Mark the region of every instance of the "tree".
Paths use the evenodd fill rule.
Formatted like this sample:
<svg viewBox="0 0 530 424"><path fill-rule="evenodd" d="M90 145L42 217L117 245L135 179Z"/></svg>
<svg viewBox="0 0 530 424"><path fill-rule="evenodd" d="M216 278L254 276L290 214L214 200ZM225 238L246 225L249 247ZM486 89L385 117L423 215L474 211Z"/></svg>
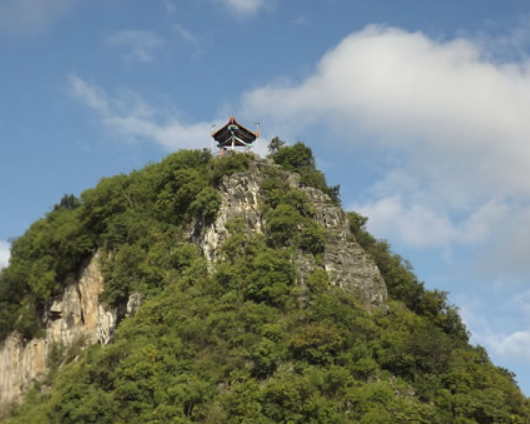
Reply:
<svg viewBox="0 0 530 424"><path fill-rule="evenodd" d="M81 204L80 200L74 195L72 194L65 194L61 199L60 203L54 206L54 210L63 209L74 209L78 208Z"/></svg>
<svg viewBox="0 0 530 424"><path fill-rule="evenodd" d="M268 142L268 149L270 154L274 154L278 152L281 148L285 146L286 142L282 140L277 136L276 136Z"/></svg>

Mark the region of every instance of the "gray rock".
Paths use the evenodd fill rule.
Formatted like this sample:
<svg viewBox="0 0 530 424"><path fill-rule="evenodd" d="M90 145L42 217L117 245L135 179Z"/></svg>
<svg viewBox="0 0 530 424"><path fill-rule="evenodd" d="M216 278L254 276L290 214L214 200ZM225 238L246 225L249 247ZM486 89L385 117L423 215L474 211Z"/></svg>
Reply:
<svg viewBox="0 0 530 424"><path fill-rule="evenodd" d="M66 288L61 298L55 299L43 318L46 332L45 337L33 339L29 341L25 340L17 333L12 333L0 345L0 418L2 411L7 411L9 407L20 402L25 394L30 388L34 380L39 380L43 378L48 370L48 355L54 343L59 343L66 347L77 341L83 340L88 344L98 342L105 344L111 340L116 324L116 311L108 310L100 301L99 296L103 292L104 284L97 254L82 267L78 281L72 281Z"/></svg>
<svg viewBox="0 0 530 424"><path fill-rule="evenodd" d="M328 196L318 189L301 186L299 175L281 170L278 166L266 160L257 159L251 163L249 171L224 177L219 186L222 202L216 221L205 229L204 222L194 222L190 231L190 239L196 243L214 268L220 246L228 238L227 222L235 218L243 219L249 233L264 233L266 222L259 205L265 200L260 185L266 175L263 171L272 167L280 174L280 178L306 194L314 209L314 219L327 230L328 238L321 260L317 261L313 256L297 251L291 259L297 268L297 280L303 297L307 290L307 279L318 268L325 269L329 273L331 283L358 297L362 305L368 309L386 309L387 290L382 277L374 262L355 241L349 230L346 214L332 202ZM118 319L117 311L109 309L99 298L105 287L97 254L82 267L79 279L70 283L61 297L54 300L43 318L46 332L46 337L27 341L14 332L0 344L0 417L10 406L20 402L35 380L43 379L48 369L48 355L52 345L57 342L67 346L82 338L87 344L96 343L106 344L111 342ZM142 304L142 296L136 293L129 296L125 317L133 316Z"/></svg>
<svg viewBox="0 0 530 424"><path fill-rule="evenodd" d="M139 293L134 293L129 296L126 309L126 317L129 317L134 316L141 305L143 300L143 296Z"/></svg>
<svg viewBox="0 0 530 424"><path fill-rule="evenodd" d="M259 185L266 176L263 171L268 167L275 167L282 180L288 182L290 186L301 190L306 194L314 209L314 219L325 228L328 238L322 258L321 264L317 264L314 259L297 252L292 259L297 268L299 284L304 291L308 277L318 266L322 267L329 273L331 284L338 286L348 292L356 295L367 309L386 309L387 290L383 279L375 263L355 241L350 231L346 214L332 202L328 196L318 189L301 186L299 174L287 172L264 160L257 160L252 163L248 172L237 173L223 178L219 187L222 197L222 203L216 220L209 228L194 227L192 239L214 267L219 248L229 235L225 224L235 218L242 218L250 233L264 233L266 221L260 210L260 205L264 200L264 195Z"/></svg>

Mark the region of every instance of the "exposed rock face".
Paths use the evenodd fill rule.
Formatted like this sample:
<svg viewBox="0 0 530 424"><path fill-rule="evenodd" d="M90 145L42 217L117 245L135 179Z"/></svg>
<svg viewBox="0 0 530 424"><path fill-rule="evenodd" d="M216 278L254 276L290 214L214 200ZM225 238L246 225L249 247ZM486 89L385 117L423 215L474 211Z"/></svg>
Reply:
<svg viewBox="0 0 530 424"><path fill-rule="evenodd" d="M68 286L60 299L56 299L51 305L43 320L46 327L46 337L25 342L17 333L11 334L0 346L0 416L11 405L18 403L29 389L33 381L42 377L47 373L48 355L53 343L60 343L67 346L78 340L82 340L88 343L99 342L106 345L111 339L116 323L116 314L112 311L107 311L98 299L103 290L104 285L97 254L82 268L79 279Z"/></svg>
<svg viewBox="0 0 530 424"><path fill-rule="evenodd" d="M264 233L266 226L265 218L260 211L260 203L265 199L260 185L266 174L262 171L266 168L275 167L281 178L292 187L303 191L312 205L315 219L327 230L328 238L321 261L316 261L313 256L297 252L292 259L298 270L298 282L302 288L306 287L306 280L316 268L323 268L328 272L332 284L356 295L368 309L386 308L386 287L378 269L373 261L355 241L350 231L345 213L331 202L330 198L319 190L301 185L298 174L282 171L279 167L265 160L255 160L248 171L224 177L219 188L223 199L216 221L206 229L198 222L190 235L213 266L216 262L218 249L229 235L225 224L234 218L243 218L250 233ZM117 311L108 311L98 298L105 288L97 254L82 268L79 279L67 286L62 297L53 301L43 319L47 336L25 342L18 334L12 333L0 346L0 419L10 406L20 402L34 380L44 377L48 369L48 357L54 342L68 346L80 339L88 344L97 342L104 344L111 342L118 318ZM124 317L133 316L142 303L142 296L137 293L130 295Z"/></svg>
<svg viewBox="0 0 530 424"><path fill-rule="evenodd" d="M267 176L262 172L265 167L277 167L281 178L295 188L302 190L313 205L314 217L326 230L328 237L321 264L317 265L313 257L299 252L292 259L297 267L299 284L304 288L307 277L319 266L328 271L332 284L339 286L348 292L355 294L368 309L377 308L386 308L387 289L379 270L373 261L355 241L349 229L346 215L340 208L333 204L330 198L320 190L310 187L301 186L298 174L281 171L279 167L263 160L253 162L248 172L234 174L223 178L219 188L223 198L216 221L207 230L202 232L201 239L195 240L207 258L214 263L216 259L216 252L229 235L225 224L233 218L242 218L245 222L249 232L263 233L266 223L259 209L259 203L265 199L259 183Z"/></svg>
<svg viewBox="0 0 530 424"><path fill-rule="evenodd" d="M321 191L310 187L304 187L303 190L314 206L316 219L326 230L328 238L323 256L323 266L330 275L332 284L339 286L346 291L358 296L363 304L368 307L386 307L387 290L383 279L375 263L355 241L348 224L347 218L342 210L331 203L331 199Z"/></svg>
<svg viewBox="0 0 530 424"><path fill-rule="evenodd" d="M143 299L143 296L139 293L134 293L129 296L129 297L126 308L126 317L130 317L134 316L140 307L142 303Z"/></svg>
<svg viewBox="0 0 530 424"><path fill-rule="evenodd" d="M228 237L228 232L226 228L226 223L235 218L240 218L244 219L249 232L254 232L263 233L264 229L264 223L262 215L259 210L259 203L263 196L260 186L260 183L263 178L263 174L259 172L259 167L268 166L266 162L259 162L257 161L252 164L254 168L252 172L241 173L237 173L222 179L219 189L222 195L222 203L215 222L203 233L200 240L195 240L209 261L215 262L217 250Z"/></svg>

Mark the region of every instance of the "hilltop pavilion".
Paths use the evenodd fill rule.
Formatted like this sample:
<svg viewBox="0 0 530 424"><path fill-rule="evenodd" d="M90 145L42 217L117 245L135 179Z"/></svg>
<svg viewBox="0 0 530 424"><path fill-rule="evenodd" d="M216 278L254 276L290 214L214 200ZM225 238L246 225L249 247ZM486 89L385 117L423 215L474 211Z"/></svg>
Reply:
<svg viewBox="0 0 530 424"><path fill-rule="evenodd" d="M233 115L226 125L217 131L212 132L212 138L217 141L217 146L219 149L219 154L223 155L226 151L237 152L249 152L254 145L255 140L259 137L259 130L253 132L238 123Z"/></svg>

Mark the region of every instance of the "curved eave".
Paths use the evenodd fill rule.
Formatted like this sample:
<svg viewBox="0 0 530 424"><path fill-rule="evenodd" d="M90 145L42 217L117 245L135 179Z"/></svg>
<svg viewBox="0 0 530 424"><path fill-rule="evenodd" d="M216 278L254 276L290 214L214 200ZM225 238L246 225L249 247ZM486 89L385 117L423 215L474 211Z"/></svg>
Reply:
<svg viewBox="0 0 530 424"><path fill-rule="evenodd" d="M232 116L228 123L223 127L211 135L219 144L225 144L231 141L232 136L232 132L227 128L231 125L237 126L237 130L233 133L239 140L247 144L251 144L258 138L259 134L251 131L236 122L238 121Z"/></svg>

